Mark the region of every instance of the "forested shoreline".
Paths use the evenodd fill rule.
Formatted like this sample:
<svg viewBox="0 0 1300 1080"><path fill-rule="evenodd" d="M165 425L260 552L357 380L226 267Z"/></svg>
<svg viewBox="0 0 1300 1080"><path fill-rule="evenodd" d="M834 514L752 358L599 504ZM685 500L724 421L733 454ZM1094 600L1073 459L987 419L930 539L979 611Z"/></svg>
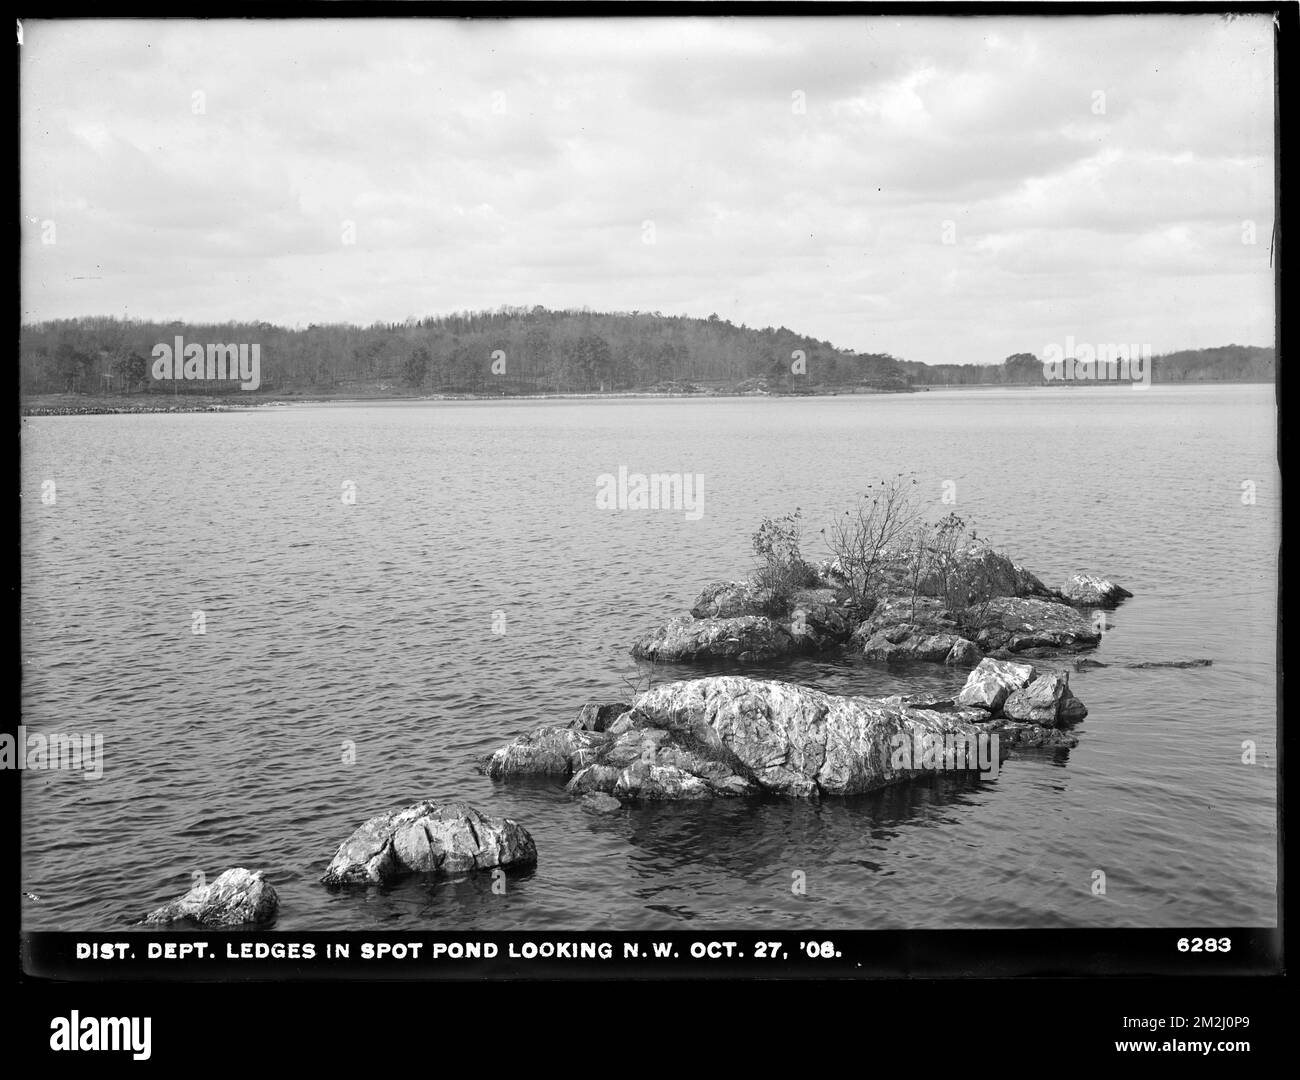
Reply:
<svg viewBox="0 0 1300 1080"><path fill-rule="evenodd" d="M924 364L884 353L856 352L779 327L753 328L713 316L698 318L648 313L507 307L363 327L341 324L288 328L265 323L170 322L91 317L24 324L20 340L20 390L25 397L53 394L114 395L213 395L239 392L237 382L197 379L178 384L153 377L153 349L160 344L259 344L262 395L376 396L577 394L643 392L678 393L823 393L847 391L900 392L934 386L1025 385L1047 383L1040 357L1020 351L999 363ZM1228 345L1154 355L1151 364L1153 382L1271 381L1276 377L1274 348Z"/></svg>

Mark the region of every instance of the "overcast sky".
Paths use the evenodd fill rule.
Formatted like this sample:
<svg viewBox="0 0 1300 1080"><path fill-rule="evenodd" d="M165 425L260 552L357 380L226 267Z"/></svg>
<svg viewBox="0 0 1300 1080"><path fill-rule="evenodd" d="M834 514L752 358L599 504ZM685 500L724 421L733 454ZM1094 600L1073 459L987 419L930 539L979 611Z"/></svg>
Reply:
<svg viewBox="0 0 1300 1080"><path fill-rule="evenodd" d="M516 304L721 316L753 326L781 325L836 344L930 362L989 362L1063 341L1150 343L1154 349L1272 343L1274 302L1268 246L1274 217L1273 31L1269 17L1115 16L1100 18L895 18L440 21L26 22L21 50L23 319L112 314L144 318L361 323Z"/></svg>

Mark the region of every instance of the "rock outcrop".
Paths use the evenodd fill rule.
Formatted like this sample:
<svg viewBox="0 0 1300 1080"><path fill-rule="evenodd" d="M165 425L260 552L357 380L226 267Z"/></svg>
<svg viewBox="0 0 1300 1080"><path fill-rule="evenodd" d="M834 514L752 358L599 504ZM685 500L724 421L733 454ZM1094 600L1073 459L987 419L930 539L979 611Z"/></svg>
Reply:
<svg viewBox="0 0 1300 1080"><path fill-rule="evenodd" d="M552 775L567 779L575 768L595 760L596 752L605 742L599 732L574 727L542 726L499 749L484 762L481 768L491 779L500 779L516 776L537 776Z"/></svg>
<svg viewBox="0 0 1300 1080"><path fill-rule="evenodd" d="M998 597L967 609L963 616L963 625L973 632L973 640L987 655L1018 654L1041 655L1080 650L1095 646L1101 639L1103 632L1075 609L1065 604L1029 598Z"/></svg>
<svg viewBox="0 0 1300 1080"><path fill-rule="evenodd" d="M848 610L848 592L832 583L797 590L781 601L771 590L745 582L721 582L707 586L692 606L690 614L677 618L636 640L631 653L642 660L683 662L724 658L747 662L759 662L781 656L824 649L847 640L856 625Z"/></svg>
<svg viewBox="0 0 1300 1080"><path fill-rule="evenodd" d="M1091 648L1102 634L1076 609L1112 606L1131 594L1106 579L1079 574L1069 580L1066 593L1046 587L1039 578L1001 553L980 544L946 557L942 569L935 569L936 554L921 572L913 551L882 552L873 571L873 588L865 591L860 580L856 593L871 592L857 605L848 575L838 562L824 562L813 568L817 583L785 597L751 582L720 582L707 586L686 614L640 637L630 649L635 657L649 661L686 662L725 659L754 664L789 655L819 651L853 641L867 659L888 662L923 661L970 667L985 655L1004 656L1027 652L1034 657Z"/></svg>
<svg viewBox="0 0 1300 1080"><path fill-rule="evenodd" d="M320 880L328 886L361 882L386 883L409 873L457 874L479 869L533 866L537 861L536 847L530 834L513 819L488 817L463 802L442 806L427 800L399 810L390 811L367 820L342 844Z"/></svg>
<svg viewBox="0 0 1300 1080"><path fill-rule="evenodd" d="M251 871L243 867L227 869L210 883L196 886L184 895L151 912L143 921L147 925L167 925L180 922L192 923L204 927L266 926L275 921L280 902L274 888L265 878L263 871Z"/></svg>
<svg viewBox="0 0 1300 1080"><path fill-rule="evenodd" d="M869 617L859 624L852 636L854 643L861 642L865 659L888 662L929 661L968 666L977 662L983 654L939 599L925 596L900 596L886 598L877 604Z"/></svg>
<svg viewBox="0 0 1300 1080"><path fill-rule="evenodd" d="M987 711L990 715L1043 728L1059 728L1077 723L1087 716L1087 709L1069 690L1068 674L1060 673L1040 673L1031 665L986 657L970 674L956 700L958 704Z"/></svg>
<svg viewBox="0 0 1300 1080"><path fill-rule="evenodd" d="M762 588L746 581L738 582L717 582L706 587L692 606L689 614L696 619L726 619L749 615L770 614L776 605L775 597L771 590Z"/></svg>
<svg viewBox="0 0 1300 1080"><path fill-rule="evenodd" d="M1076 574L1067 580L1062 590L1062 595L1072 604L1083 607L1099 607L1110 608L1115 606L1124 599L1132 597L1132 593L1105 578L1084 574Z"/></svg>
<svg viewBox="0 0 1300 1080"><path fill-rule="evenodd" d="M1049 588L1035 575L1006 556L983 545L977 545L957 554L945 572L932 570L920 579L918 589L922 595L941 596L946 592L945 581L959 580L977 587L983 595L1034 598L1061 602L1063 595Z"/></svg>
<svg viewBox="0 0 1300 1080"><path fill-rule="evenodd" d="M1070 737L1054 737L1038 724L1006 721L993 726L994 712L927 695L878 699L838 696L782 682L734 676L718 676L657 686L638 696L632 708L574 752L569 763L568 793L584 797L598 791L621 799L672 800L767 794L800 797L859 794L934 772L899 764L895 751L933 739L944 745L976 745L981 734L1004 733L1010 745L1074 745ZM529 761L531 747L540 742L553 743L553 732L566 729L542 728L493 753L479 767L491 777L520 775L502 765Z"/></svg>
<svg viewBox="0 0 1300 1080"><path fill-rule="evenodd" d="M630 708L630 705L622 703L591 703L582 707L577 717L570 723L569 727L585 731L602 732L615 720Z"/></svg>
<svg viewBox="0 0 1300 1080"><path fill-rule="evenodd" d="M995 714L1000 712L1004 703L1009 696L1027 686L1033 681L1037 674L1032 665L986 658L968 675L966 683L956 699L959 704L983 709Z"/></svg>
<svg viewBox="0 0 1300 1080"><path fill-rule="evenodd" d="M1077 723L1086 717L1088 711L1069 689L1068 676L1063 674L1043 674L1028 685L1010 694L1003 703L1001 711L1004 716L1012 720L1029 722L1046 727L1062 727Z"/></svg>
<svg viewBox="0 0 1300 1080"><path fill-rule="evenodd" d="M701 619L685 616L674 620L637 640L631 649L633 657L656 662L688 662L706 659L729 658L744 662L759 662L797 651L790 631L768 616L745 616L722 619L713 618Z"/></svg>
<svg viewBox="0 0 1300 1080"><path fill-rule="evenodd" d="M866 659L888 661L933 661L968 666L986 655L1003 658L1023 653L1039 657L1091 648L1101 640L1102 631L1073 607L1055 601L1026 597L997 596L956 613L946 609L939 598L900 596L883 599L853 633L852 641L861 642Z"/></svg>

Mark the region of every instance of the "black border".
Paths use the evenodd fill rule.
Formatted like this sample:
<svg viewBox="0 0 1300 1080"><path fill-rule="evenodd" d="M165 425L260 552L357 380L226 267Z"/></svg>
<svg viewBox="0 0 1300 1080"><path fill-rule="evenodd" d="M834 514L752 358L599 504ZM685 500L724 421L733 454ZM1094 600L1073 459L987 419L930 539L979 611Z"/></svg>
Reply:
<svg viewBox="0 0 1300 1080"><path fill-rule="evenodd" d="M1196 927L1171 930L1097 931L1114 966L1085 978L1064 975L993 981L969 970L947 972L952 978L859 983L849 997L824 983L776 984L768 978L705 969L673 974L671 979L729 978L726 1003L716 1001L717 986L693 986L715 1000L709 1013L691 1018L677 996L650 1000L672 1011L640 1011L641 992L654 992L658 982L636 986L631 1001L616 1000L581 972L559 975L591 995L591 1011L575 1015L548 992L523 995L521 985L494 981L490 1000L476 996L484 978L467 972L453 990L463 1009L452 1008L450 994L421 992L409 984L365 981L295 983L289 995L275 982L190 983L180 994L164 982L66 983L67 971L46 978L23 974L21 947L11 1019L16 1044L53 1064L46 1041L49 1018L72 1008L101 1016L146 1011L154 1015L155 1062L192 1064L201 1045L221 1054L221 1030L239 1032L229 1051L285 1042L285 1009L310 1021L310 1031L293 1040L287 1060L389 1067L388 1054L407 1049L444 1055L457 1047L493 1059L553 1046L569 1057L598 1023L605 1037L594 1061L645 1067L649 1054L679 1033L687 1036L683 1049L721 1033L723 1055L749 1044L788 1041L807 1068L817 1068L866 1042L867 1052L854 1054L863 1069L897 1056L978 1061L1046 1054L1072 1062L1118 1060L1110 1041L1119 1015L1252 1015L1252 1057L1269 1045L1280 1049L1288 1030L1280 999L1285 977L1221 978L1211 970L1179 977L1122 977L1132 965L1121 938L1142 952L1141 937L1195 932ZM1287 314L1281 253L1281 200L1287 179L1284 149L1295 97L1287 61L1300 26L1296 3L1078 2L825 3L575 2L424 3L356 2L297 4L273 1L197 6L173 18L431 18L610 17L1095 16L1160 14L1273 13L1277 24L1276 221L1279 464L1285 474L1286 436L1281 358ZM1279 551L1278 719L1279 737L1279 943L1284 944L1284 806L1286 743L1283 707L1283 558ZM989 965L996 970L1018 956L1042 960L1048 937L1072 931L964 931L998 941ZM23 21L74 18L157 18L158 12L139 4L54 3ZM773 1006L778 1001L801 1004L816 1026L760 1028L763 1014L722 1022L733 1008ZM541 1044L515 1041L527 1033L527 1018L514 1010L547 1001L566 1012ZM20 925L19 861L4 859L14 928ZM926 950L920 932L897 932L892 948ZM20 822L19 785L6 778L10 822ZM9 586L16 616L22 618L18 581ZM544 1026L556 1015L542 1012L532 1018ZM18 112L18 71L14 67L15 116ZM44 935L110 939L122 935ZM711 930L696 937L736 937ZM17 371L11 390L18 406Z"/></svg>

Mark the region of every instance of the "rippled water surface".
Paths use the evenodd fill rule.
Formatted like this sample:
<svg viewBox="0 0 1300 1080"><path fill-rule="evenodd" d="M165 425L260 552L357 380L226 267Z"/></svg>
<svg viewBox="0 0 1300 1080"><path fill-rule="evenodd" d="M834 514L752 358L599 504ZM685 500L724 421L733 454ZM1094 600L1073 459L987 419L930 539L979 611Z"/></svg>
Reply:
<svg viewBox="0 0 1300 1080"><path fill-rule="evenodd" d="M1280 504L1271 385L946 392L795 400L652 400L294 406L231 413L26 419L23 429L23 719L29 732L103 734L104 777L31 769L22 774L25 929L114 929L230 865L266 868L283 901L278 929L1094 926L1276 925L1276 587ZM1110 575L1136 595L1115 612L1096 657L1110 664L1209 657L1213 666L1192 670L1105 668L1074 673L1071 686L1089 708L1076 749L1009 757L995 781L941 779L852 799L631 806L609 817L587 813L551 783L499 786L474 771L477 758L537 722L566 722L584 701L625 698L640 672L626 652L636 634L688 608L704 583L749 572L749 538L760 518L802 508L808 556L823 556L817 529L875 476L911 472L936 518L953 508L1052 585L1081 568ZM488 877L331 893L315 882L340 842L367 816L423 798L460 799L522 821L538 841L539 865L496 897ZM962 685L964 671L888 669L845 654L751 669L835 692L875 694ZM627 470L703 474L705 513L597 509L597 476ZM655 680L701 675L701 670L659 667ZM955 481L956 507L940 504L944 480ZM1105 871L1106 895L1092 895L1093 871ZM1257 764L1242 764L1243 741L1256 743ZM791 893L794 871L807 875L806 896ZM42 482L53 480L55 503L41 502Z"/></svg>

